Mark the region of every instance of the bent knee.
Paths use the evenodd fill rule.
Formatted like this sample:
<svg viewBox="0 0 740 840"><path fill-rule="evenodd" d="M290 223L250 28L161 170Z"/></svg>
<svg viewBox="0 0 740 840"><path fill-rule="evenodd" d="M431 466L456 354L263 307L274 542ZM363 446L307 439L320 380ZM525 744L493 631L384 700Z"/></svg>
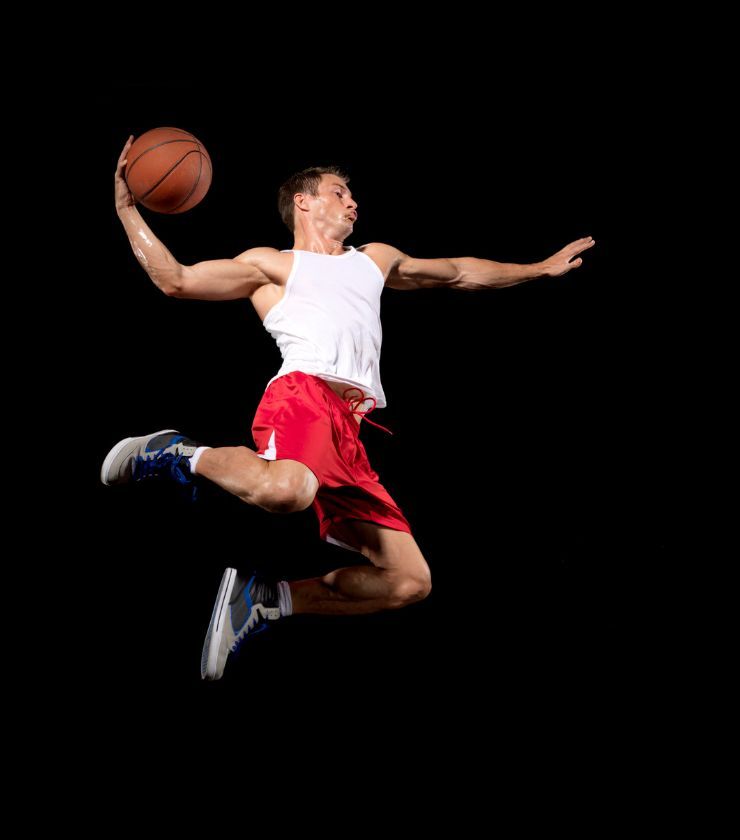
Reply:
<svg viewBox="0 0 740 840"><path fill-rule="evenodd" d="M431 575L428 573L418 573L420 574L406 575L393 581L390 596L390 601L394 607L402 607L422 600L428 597L431 592Z"/></svg>
<svg viewBox="0 0 740 840"><path fill-rule="evenodd" d="M278 513L289 513L302 511L310 507L314 500L318 487L318 482L314 474L305 467L305 472L295 471L282 475L271 477L266 484L259 504L268 511Z"/></svg>

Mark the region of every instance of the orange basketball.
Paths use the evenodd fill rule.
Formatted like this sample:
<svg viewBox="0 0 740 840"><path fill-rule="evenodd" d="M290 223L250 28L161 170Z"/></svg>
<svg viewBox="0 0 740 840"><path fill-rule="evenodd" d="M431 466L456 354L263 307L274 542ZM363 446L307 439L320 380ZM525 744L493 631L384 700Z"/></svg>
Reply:
<svg viewBox="0 0 740 840"><path fill-rule="evenodd" d="M162 127L147 131L136 139L127 153L127 162L124 175L127 184L136 201L152 211L170 214L182 213L196 206L206 195L212 181L212 169L210 157L202 143L189 132L177 128Z"/></svg>

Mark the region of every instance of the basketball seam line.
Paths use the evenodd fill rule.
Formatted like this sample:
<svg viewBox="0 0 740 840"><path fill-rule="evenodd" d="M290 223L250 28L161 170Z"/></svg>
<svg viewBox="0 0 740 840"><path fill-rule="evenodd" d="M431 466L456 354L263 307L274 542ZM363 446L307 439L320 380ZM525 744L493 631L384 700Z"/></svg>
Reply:
<svg viewBox="0 0 740 840"><path fill-rule="evenodd" d="M198 185L202 174L203 154L200 150L200 146L198 143L199 163L199 169L197 178L192 188L188 194L180 203L167 212L171 213L175 212L180 207L187 202L194 192Z"/></svg>
<svg viewBox="0 0 740 840"><path fill-rule="evenodd" d="M198 151L200 151L200 145L191 138L185 138L181 139L173 139L160 142L146 149L134 159L126 169L126 175L129 175L136 163L145 155L151 151L165 145L173 143L195 142L195 145L198 146Z"/></svg>
<svg viewBox="0 0 740 840"><path fill-rule="evenodd" d="M200 175L202 171L202 152L195 149L191 149L176 162L148 191L137 199L141 202L161 185L164 181L182 162L188 155L196 153L199 155L201 161L198 176L194 186L184 201L180 202L177 207L181 206L184 202L192 193L197 186L200 179ZM167 212L172 212L171 210Z"/></svg>

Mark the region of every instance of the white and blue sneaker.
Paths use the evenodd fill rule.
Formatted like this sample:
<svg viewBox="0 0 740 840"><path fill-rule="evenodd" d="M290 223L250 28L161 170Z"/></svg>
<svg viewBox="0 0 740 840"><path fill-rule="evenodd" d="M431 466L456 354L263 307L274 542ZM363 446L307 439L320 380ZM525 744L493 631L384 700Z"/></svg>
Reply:
<svg viewBox="0 0 740 840"><path fill-rule="evenodd" d="M144 480L162 478L173 480L179 484L193 484L189 460L200 444L185 437L175 430L169 429L138 437L125 438L113 446L104 459L100 475L102 483L106 485L115 485Z"/></svg>
<svg viewBox="0 0 740 840"><path fill-rule="evenodd" d="M234 568L227 568L224 572L205 639L201 661L201 677L210 681L222 678L228 656L237 650L245 638L253 636L267 629L269 621L273 621L281 617L277 585L257 578L253 573L250 577L241 577Z"/></svg>

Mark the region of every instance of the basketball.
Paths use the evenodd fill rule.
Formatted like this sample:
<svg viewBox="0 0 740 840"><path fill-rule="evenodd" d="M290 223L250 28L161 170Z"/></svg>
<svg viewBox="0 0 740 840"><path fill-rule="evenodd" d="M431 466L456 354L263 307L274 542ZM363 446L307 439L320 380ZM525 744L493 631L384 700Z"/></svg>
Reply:
<svg viewBox="0 0 740 840"><path fill-rule="evenodd" d="M128 152L124 176L129 189L138 203L155 212L169 214L183 213L195 207L205 196L211 184L212 168L210 157L202 143L187 131L171 127L161 127L149 130L135 140Z"/></svg>

